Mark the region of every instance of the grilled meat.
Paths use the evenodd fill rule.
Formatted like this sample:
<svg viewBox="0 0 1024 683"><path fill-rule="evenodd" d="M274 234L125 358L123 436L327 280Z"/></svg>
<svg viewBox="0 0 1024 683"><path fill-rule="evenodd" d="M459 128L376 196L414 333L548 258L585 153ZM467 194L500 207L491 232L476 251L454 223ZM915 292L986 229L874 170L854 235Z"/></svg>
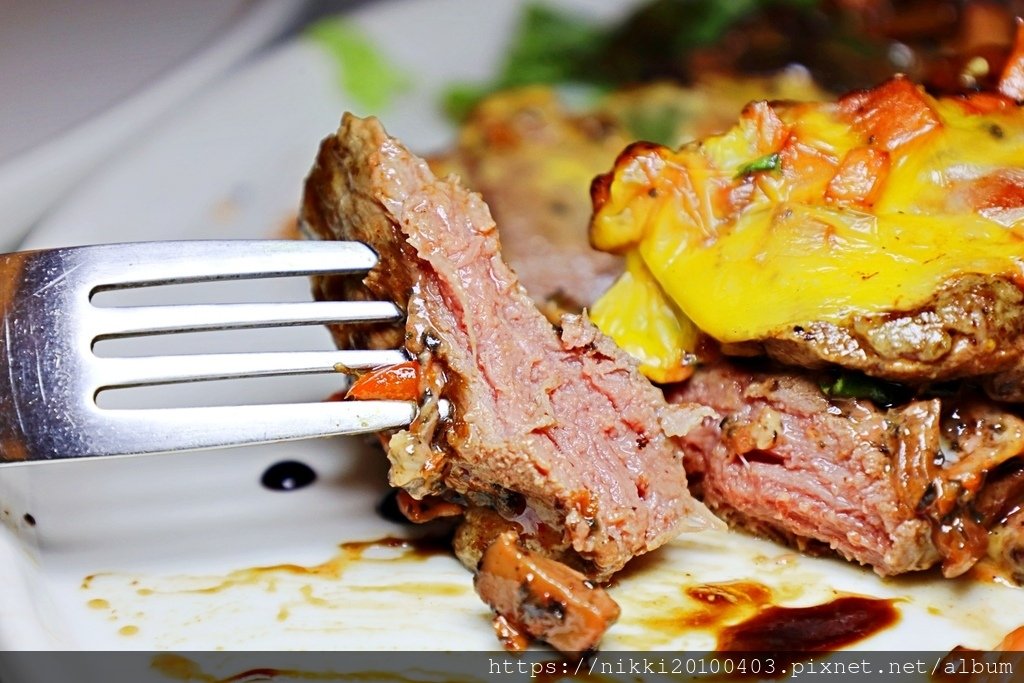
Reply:
<svg viewBox="0 0 1024 683"><path fill-rule="evenodd" d="M573 114L562 105L553 90L539 87L497 94L480 104L460 130L459 140L448 153L430 159L431 166L440 177L456 172L470 188L481 193L501 228L502 255L535 301L577 311L590 303L606 289L622 269L619 257L591 249L585 236L592 207L587 190L591 178L605 169L629 141L624 128L600 113Z"/></svg>
<svg viewBox="0 0 1024 683"><path fill-rule="evenodd" d="M1024 360L1024 292L1009 278L965 273L952 278L940 286L928 300L914 309L851 316L841 323L817 321L778 330L773 338L763 340L763 348L767 354L787 364L810 368L819 368L838 365L887 379L908 382L924 382L963 377L990 377L993 395L1000 398L1010 398L1013 384L1003 377Z"/></svg>
<svg viewBox="0 0 1024 683"><path fill-rule="evenodd" d="M687 468L703 501L732 523L810 550L823 545L886 576L924 569L940 562L947 577L961 575L990 553L1005 575L1020 574L1021 525L1015 514L1024 502L1024 421L1003 406L970 394L915 400L886 409L869 400L829 397L821 390L822 376L778 367L759 368L726 360L699 369L688 382L669 388L669 399L706 404L722 416L719 421L707 420L684 438Z"/></svg>
<svg viewBox="0 0 1024 683"><path fill-rule="evenodd" d="M582 316L566 316L557 330L548 323L500 257L496 228L483 201L453 180L437 180L424 162L387 135L379 123L346 115L336 136L326 139L307 184L301 220L306 233L323 239L363 239L381 254L381 264L361 283L348 278L326 278L315 283L316 296L391 298L409 312L403 329L335 330L338 344L382 346L400 341L419 362L422 411L414 425L389 437L390 480L417 498L437 495L466 505L490 507L534 540L551 538L552 555L569 553L590 578L606 579L634 556L654 549L681 531L719 525L718 520L689 495L677 438L711 412L707 408L668 405L659 391L638 373L635 363ZM442 396L452 402L452 415L442 419L435 406Z"/></svg>
<svg viewBox="0 0 1024 683"><path fill-rule="evenodd" d="M671 399L696 402L713 407L723 418L708 421L685 437L687 469L697 478L703 500L735 524L754 527L761 533L802 544L810 538L832 548L849 559L872 566L879 574L889 575L927 568L938 560L928 522L917 517L914 506L905 504L891 470L895 441L887 414L869 402L853 399L829 401L811 376L790 372L753 371L726 361L698 370L688 382L671 388Z"/></svg>

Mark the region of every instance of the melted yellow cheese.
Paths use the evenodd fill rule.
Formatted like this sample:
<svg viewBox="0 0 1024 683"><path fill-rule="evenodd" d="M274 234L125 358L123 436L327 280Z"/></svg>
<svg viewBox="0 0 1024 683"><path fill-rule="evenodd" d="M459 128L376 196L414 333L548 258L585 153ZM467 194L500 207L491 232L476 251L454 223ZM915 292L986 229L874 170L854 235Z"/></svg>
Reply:
<svg viewBox="0 0 1024 683"><path fill-rule="evenodd" d="M639 256L635 253L627 255L625 272L612 286L607 295L595 304L590 311L591 320L624 349L640 361L640 371L655 381L664 383L680 381L690 376L694 360L689 350L696 348L699 331L664 293ZM623 305L635 313L628 321L618 314Z"/></svg>
<svg viewBox="0 0 1024 683"><path fill-rule="evenodd" d="M919 97L922 114L931 124L918 127L898 120L879 129L867 113L833 104L765 105L747 108L739 124L726 134L673 151L662 148L640 149L617 165L595 214L590 238L597 247L637 256L675 308L675 320L669 320L664 305L659 320L616 285L597 304L599 326L628 349L639 347L636 330L685 328L689 321L723 343L767 338L782 329L818 321L844 322L852 316L913 309L925 303L942 283L959 274L978 273L1021 278L1024 259L1024 116L1019 108L1007 105L985 113L971 113L963 102L935 99L903 89L904 98ZM871 158L877 167L857 167L851 160ZM862 197L850 194L850 188L876 187ZM913 115L896 107L896 117ZM645 365L658 365L647 353ZM623 277L635 277L636 266Z"/></svg>

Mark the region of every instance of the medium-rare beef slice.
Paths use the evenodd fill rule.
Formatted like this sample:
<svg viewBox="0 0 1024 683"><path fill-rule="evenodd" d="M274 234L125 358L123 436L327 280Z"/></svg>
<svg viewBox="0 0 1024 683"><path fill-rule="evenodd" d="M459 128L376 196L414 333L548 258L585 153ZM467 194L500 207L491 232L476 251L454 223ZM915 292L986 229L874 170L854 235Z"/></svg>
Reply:
<svg viewBox="0 0 1024 683"><path fill-rule="evenodd" d="M389 443L392 482L418 497L430 494L454 495L471 503L491 505L528 531L557 529L595 578L606 578L635 555L651 551L681 531L718 525L717 519L688 493L681 452L675 439L708 413L707 409L668 405L659 391L639 374L634 363L584 317L566 316L558 332L542 316L500 256L497 231L484 202L453 179L437 180L424 162L387 135L379 123L346 115L336 136L325 141L309 179L301 218L307 233L323 238L364 240L381 254L381 264L361 283L343 279L321 280L315 287L316 296L391 298L408 311L403 340L423 364L428 406L441 395L452 403L452 416L443 422L430 410L407 431L398 432ZM340 345L389 345L397 340L393 329L335 333Z"/></svg>
<svg viewBox="0 0 1024 683"><path fill-rule="evenodd" d="M892 474L893 431L885 413L869 403L850 399L830 402L811 379L793 374L750 371L725 362L699 369L688 383L674 388L670 400L695 401L712 407L724 417L718 421L708 420L684 437L687 469L698 477L703 501L732 520L760 529L775 528L779 537L820 540L848 559L872 566L878 574L889 575L927 568L940 559L931 538L931 525L903 503Z"/></svg>
<svg viewBox="0 0 1024 683"><path fill-rule="evenodd" d="M686 465L694 480L694 492L728 521L800 547L829 546L845 557L873 567L879 574L888 575L923 569L940 561L945 576L962 575L988 554L1009 579L1021 575L1024 524L1014 517L1024 504L1024 420L1006 406L965 391L940 398L919 398L884 411L869 400L827 398L814 374L776 368L758 369L722 361L699 369L687 384L670 388L671 400L696 401L712 407L723 417L717 422L709 420L685 436Z"/></svg>
<svg viewBox="0 0 1024 683"><path fill-rule="evenodd" d="M462 125L456 145L444 155L428 160L439 176L454 172L473 190L481 193L500 227L503 259L512 267L534 301L550 309L552 301L568 312L589 305L610 285L621 270L621 258L592 249L586 236L592 209L588 189L592 178L605 170L622 148L632 140L624 129L606 115L573 113L559 101L556 91L546 88L528 88L497 93L477 106Z"/></svg>

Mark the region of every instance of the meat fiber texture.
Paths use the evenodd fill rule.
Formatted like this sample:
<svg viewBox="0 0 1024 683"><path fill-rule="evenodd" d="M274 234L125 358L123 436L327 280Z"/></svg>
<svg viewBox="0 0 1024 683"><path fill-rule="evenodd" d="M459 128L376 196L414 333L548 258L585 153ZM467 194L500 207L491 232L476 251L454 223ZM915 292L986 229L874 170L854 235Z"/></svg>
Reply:
<svg viewBox="0 0 1024 683"><path fill-rule="evenodd" d="M887 414L866 401L829 402L812 379L793 372L754 372L726 362L699 370L687 384L676 387L672 399L712 406L724 417L719 423L706 423L686 436L687 464L692 473L700 475L703 500L737 523L804 545L809 539L828 546L847 558L873 567L878 574L892 575L934 566L940 557L931 539L931 526L904 501L892 468L892 455L899 447L890 422L902 416Z"/></svg>
<svg viewBox="0 0 1024 683"><path fill-rule="evenodd" d="M819 386L821 375L775 366L721 360L698 369L688 383L670 388L670 399L709 405L723 417L719 422L706 421L685 436L686 465L703 501L733 523L809 550L825 545L885 576L924 569L940 563L946 577L960 576L987 557L988 568L1019 584L1024 576L1024 514L1020 514L1024 491L1024 420L1007 407L966 389L943 397L921 397L884 410L869 400L826 397Z"/></svg>
<svg viewBox="0 0 1024 683"><path fill-rule="evenodd" d="M554 303L567 312L576 312L593 303L612 283L622 270L622 258L590 248L587 234L592 208L589 192L590 180L610 167L618 153L632 140L623 125L617 125L607 113L579 113L568 109L553 89L538 87L498 92L477 105L460 127L458 141L446 154L428 160L435 172L454 171L461 180L483 196L500 227L503 245L503 259L512 267L532 298L546 310ZM641 99L647 91L637 88L636 97Z"/></svg>
<svg viewBox="0 0 1024 683"><path fill-rule="evenodd" d="M497 230L484 201L453 178L437 180L424 162L387 135L378 121L345 115L337 135L325 140L307 184L301 220L305 233L324 239L360 239L379 251L382 263L360 283L347 278L325 278L313 287L318 298L381 298L394 300L409 312L403 329L376 326L335 331L340 346L393 346L404 343L423 365L425 409L415 424L390 439L391 480L417 497L437 494L494 507L528 534L557 535L580 559L589 576L604 580L634 556L651 551L683 531L722 525L690 492L677 438L714 413L690 404L668 405L659 391L637 372L636 363L582 316L566 316L557 330L542 316L501 257ZM440 395L452 402L452 416L443 420L429 407Z"/></svg>

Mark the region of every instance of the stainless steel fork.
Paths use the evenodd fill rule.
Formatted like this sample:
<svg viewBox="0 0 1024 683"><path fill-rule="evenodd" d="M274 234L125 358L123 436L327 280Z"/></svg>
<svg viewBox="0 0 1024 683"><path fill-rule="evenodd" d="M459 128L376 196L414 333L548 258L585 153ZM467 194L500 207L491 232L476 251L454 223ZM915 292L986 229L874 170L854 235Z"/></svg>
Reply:
<svg viewBox="0 0 1024 683"><path fill-rule="evenodd" d="M3 314L0 361L0 460L3 464L54 459L167 452L377 431L410 423L417 411L415 404L398 401L361 401L144 409L111 409L99 407L96 396L104 389L247 377L338 372L342 368L363 369L405 361L403 350L368 351L263 352L135 357L97 357L93 344L104 339L190 331L395 320L404 314L391 302L372 301L212 304L98 307L91 300L100 291L170 284L335 273L362 273L375 265L377 256L368 246L357 242L249 241L189 241L115 244L0 254L0 308Z"/></svg>

